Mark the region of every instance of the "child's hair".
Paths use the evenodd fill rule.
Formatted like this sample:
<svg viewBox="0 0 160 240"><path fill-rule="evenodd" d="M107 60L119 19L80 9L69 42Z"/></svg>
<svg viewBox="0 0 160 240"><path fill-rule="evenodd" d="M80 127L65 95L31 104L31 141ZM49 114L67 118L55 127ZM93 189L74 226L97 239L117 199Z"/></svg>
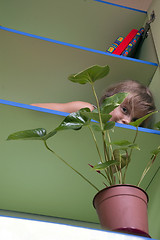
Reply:
<svg viewBox="0 0 160 240"><path fill-rule="evenodd" d="M141 84L136 81L130 80L125 80L127 81L120 82L111 86L107 89L105 91L103 95L100 100L100 105L104 100L104 99L113 95L120 92L125 92L130 94L127 97L132 109L134 109L135 106L138 107L139 111L144 112L144 116L145 115L154 111L156 110L155 105L153 97L151 92L148 87L145 86ZM141 126L146 127L146 125L148 125L150 118L146 119Z"/></svg>

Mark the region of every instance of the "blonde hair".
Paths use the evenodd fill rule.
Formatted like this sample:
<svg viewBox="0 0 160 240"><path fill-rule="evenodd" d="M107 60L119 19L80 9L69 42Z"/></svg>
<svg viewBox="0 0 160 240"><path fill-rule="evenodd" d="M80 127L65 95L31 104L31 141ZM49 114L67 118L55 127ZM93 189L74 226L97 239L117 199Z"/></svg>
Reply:
<svg viewBox="0 0 160 240"><path fill-rule="evenodd" d="M149 113L150 113L156 110L154 100L151 92L148 87L145 86L136 81L130 80L125 80L127 81L120 82L116 84L112 85L108 88L105 91L103 95L100 100L100 105L104 100L104 99L113 95L120 92L124 92L129 93L128 98L127 96L128 101L132 108L133 110L135 107L135 106L142 112L144 112L144 116ZM150 118L148 118L148 119L144 121L142 125L143 127L147 125L149 122Z"/></svg>

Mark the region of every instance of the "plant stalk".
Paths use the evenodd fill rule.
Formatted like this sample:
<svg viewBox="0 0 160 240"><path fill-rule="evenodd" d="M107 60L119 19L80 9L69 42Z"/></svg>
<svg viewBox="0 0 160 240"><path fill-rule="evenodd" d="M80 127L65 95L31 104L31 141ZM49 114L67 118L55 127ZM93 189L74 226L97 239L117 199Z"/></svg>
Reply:
<svg viewBox="0 0 160 240"><path fill-rule="evenodd" d="M100 160L101 163L105 163L104 162L99 149L95 135L91 127L89 126L88 126L90 131L91 131L92 136L94 140L96 147Z"/></svg>
<svg viewBox="0 0 160 240"><path fill-rule="evenodd" d="M152 164L156 158L157 156L158 155L154 155L153 159L151 158L144 170L140 179L137 185L139 188L139 186L147 173L150 169L152 165Z"/></svg>
<svg viewBox="0 0 160 240"><path fill-rule="evenodd" d="M55 152L50 148L49 147L46 142L47 141L43 140L46 148L51 152L60 160L64 163L75 172L87 182L94 188L98 191L100 190L93 184L84 176L79 172L75 169L69 164L61 157Z"/></svg>
<svg viewBox="0 0 160 240"><path fill-rule="evenodd" d="M93 93L95 97L98 111L99 117L99 122L102 134L102 139L104 147L104 154L106 161L109 161L109 155L108 157L105 141L105 134L104 133L102 120L100 111L100 107L98 99L94 86L94 84L91 84Z"/></svg>
<svg viewBox="0 0 160 240"><path fill-rule="evenodd" d="M93 93L95 97L98 111L99 117L99 122L101 130L102 136L102 140L103 144L104 152L105 161L109 161L110 160L109 157L109 152L108 154L105 138L105 131L103 129L103 125L100 111L100 107L98 99L94 86L93 82L92 85L91 83ZM111 179L110 179L110 177L105 168L105 172L108 178L111 185L112 185L113 179L112 181L112 175L111 175Z"/></svg>
<svg viewBox="0 0 160 240"><path fill-rule="evenodd" d="M94 140L96 147L100 160L101 163L105 163L104 162L99 149L95 135L91 127L89 126L88 126L90 130ZM106 177L105 175L101 173L101 175L103 175L108 182L111 183L111 180L109 174L108 175L107 171L105 171L106 173Z"/></svg>

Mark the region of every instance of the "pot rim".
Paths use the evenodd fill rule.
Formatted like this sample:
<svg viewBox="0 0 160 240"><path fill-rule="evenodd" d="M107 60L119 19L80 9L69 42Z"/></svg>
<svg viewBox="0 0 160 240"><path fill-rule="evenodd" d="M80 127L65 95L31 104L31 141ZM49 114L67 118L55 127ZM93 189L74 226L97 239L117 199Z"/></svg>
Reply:
<svg viewBox="0 0 160 240"><path fill-rule="evenodd" d="M95 209L95 205L94 202L96 197L99 193L111 188L120 187L126 186L136 188L142 191L143 193L144 191L144 195L145 194L147 198L147 202L149 202L149 198L148 195L145 190L135 185L129 184L115 184L117 185L112 185L103 189L99 191L98 192L94 197L93 200L93 205Z"/></svg>

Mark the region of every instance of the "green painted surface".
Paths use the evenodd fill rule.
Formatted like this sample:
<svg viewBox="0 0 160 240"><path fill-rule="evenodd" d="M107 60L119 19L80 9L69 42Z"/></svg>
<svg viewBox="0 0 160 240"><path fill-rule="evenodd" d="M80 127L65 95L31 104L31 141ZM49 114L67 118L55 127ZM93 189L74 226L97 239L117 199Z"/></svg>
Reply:
<svg viewBox="0 0 160 240"><path fill-rule="evenodd" d="M74 0L62 1L56 0L52 1L48 0L45 1L41 0L27 0L27 4L25 0L1 0L0 17L0 26L6 27L49 38L66 42L103 51L104 51L114 42L117 37L121 36L126 37L133 28L139 29L144 26L147 16L145 13L134 11L92 0ZM150 36L146 39L139 56L140 59L153 62L157 61L155 51L152 40Z"/></svg>
<svg viewBox="0 0 160 240"><path fill-rule="evenodd" d="M148 13L149 16L152 12L153 10L155 13L155 19L153 23L151 25L151 29L153 37L154 42L156 49L157 55L160 62L160 46L159 42L160 36L160 30L159 26L160 22L160 14L159 16L160 8L160 4L159 0L153 0L149 10Z"/></svg>
<svg viewBox="0 0 160 240"><path fill-rule="evenodd" d="M160 68L158 67L155 74L152 79L151 83L149 87L154 97L155 102L157 110L159 110L160 108L160 94L159 96L160 91L159 93L160 87ZM155 117L155 122L156 122L160 121L160 117L159 114L156 114Z"/></svg>
<svg viewBox="0 0 160 240"><path fill-rule="evenodd" d="M160 173L159 171L155 178L148 190L149 193L152 199L152 200L149 204L149 220L150 230L151 236L152 236L157 239L160 239L160 216L159 212L160 208L160 186L159 188L160 182ZM154 9L155 15L155 19L153 23L151 25L151 29L155 46L158 58L160 61L160 46L159 42L160 36L160 27L159 29L160 21L160 14L159 16L160 8L160 2L157 0L153 0L150 8L148 12L149 15ZM158 109L160 109L160 91L159 93L160 85L160 68L158 67L150 85L150 88L154 96L157 108ZM159 115L155 116L155 121L160 121L160 120Z"/></svg>
<svg viewBox="0 0 160 240"><path fill-rule="evenodd" d="M119 58L67 46L46 41L9 32L4 30L0 30L1 45L6 46L1 49L0 66L0 75L1 79L0 84L0 94L2 99L24 103L43 102L64 102L78 100L93 102L94 101L90 88L79 84L74 84L68 81L67 78L70 74L78 72L95 64L104 65L108 64L110 67L110 73L105 79L97 82L96 84L97 94L100 96L105 88L110 84L119 81L130 79L136 80L146 85L149 85L151 79L157 67L143 62L137 62L126 59Z"/></svg>
<svg viewBox="0 0 160 240"><path fill-rule="evenodd" d="M27 2L24 0L1 0L0 17L0 25L3 26L38 35L83 46L105 51L107 46L110 46L119 35L123 35L126 36L132 28L140 28L144 23L147 14L134 11L128 11L127 9L121 8L91 0L61 0L63 1L55 0L54 1L48 0L45 1L41 0L28 0Z"/></svg>
<svg viewBox="0 0 160 240"><path fill-rule="evenodd" d="M96 192L94 189L78 176L77 176L69 169L44 148L43 143L38 141L6 141L7 136L14 131L28 129L38 127L44 127L49 131L58 125L63 118L62 116L25 109L1 104L0 106L1 116L1 136L0 153L1 151L0 186L1 195L0 202L0 209L28 213L44 215L88 222L98 222L97 216L92 204L92 200ZM96 184L99 188L103 188L102 179L88 167L88 163L95 164L97 161L97 154L90 135L86 128L81 131L67 131L63 133L59 133L55 138L49 140L49 145L52 147L71 164ZM133 161L130 166L127 178L129 184L136 184L148 160L149 155L151 149L155 148L160 139L160 135L139 132L138 142L143 151L135 151L133 157ZM115 134L111 136L112 140L126 138L132 140L136 131L116 127ZM157 162L150 173L145 179L142 187L146 187L156 170ZM152 202L152 198L149 200Z"/></svg>
<svg viewBox="0 0 160 240"><path fill-rule="evenodd" d="M154 180L151 185L148 189L149 195L150 195L152 200L149 202L149 206L148 210L149 220L150 232L151 236L152 236L156 239L160 239L160 227L159 229L160 223L160 213L159 215L160 209L160 186L159 188L160 180L160 171L159 171L154 179Z"/></svg>
<svg viewBox="0 0 160 240"><path fill-rule="evenodd" d="M51 130L62 118L61 116L13 107L1 104L0 108L1 114L1 131L0 150L1 154L0 183L1 196L0 201L0 209L50 216L81 221L98 223L95 211L92 206L92 201L95 191L78 177L49 154L45 150L40 142L5 142L9 133L22 129L41 127ZM25 103L40 102L65 102L75 100L83 100L94 102L90 89L83 86L75 85L67 81L67 76L95 64L105 65L107 64L111 67L111 71L107 78L103 80L96 85L98 96L110 83L130 78L150 86L155 98L158 110L160 106L159 97L159 68L147 64L111 57L96 53L85 51L15 34L0 30L0 42L2 47L0 51L0 94L2 99ZM0 17L0 25L6 27L34 34L45 37L103 51L120 35L127 35L132 28L139 28L144 25L146 18L145 14L89 0L48 1L1 0ZM92 147L92 143L89 139L88 133L68 132L56 137L56 143L50 141L51 144L77 168L94 180L93 174L88 167L88 161L96 162L96 155ZM147 133L140 133L138 139L139 144L146 147L139 154L135 151L132 165L133 169L129 169L128 179L129 183L136 183L144 166L147 161L150 149L159 143L160 136ZM148 189L150 199L149 206L149 217L150 233L153 238L160 239L159 224L159 186L160 176L158 174ZM152 33L158 57L160 56L159 47L159 0L154 0L148 14L154 9L156 14L156 20L151 26ZM139 54L139 58L148 61L157 62L151 34L146 40ZM116 128L115 137L128 136L132 139L134 131L120 128ZM158 160L151 172L145 180L142 187L146 187L159 165ZM69 149L78 145L78 150L73 152ZM155 119L159 120L158 114ZM95 183L99 184L95 178ZM81 151L83 146L85 150ZM136 164L138 161L138 169Z"/></svg>

